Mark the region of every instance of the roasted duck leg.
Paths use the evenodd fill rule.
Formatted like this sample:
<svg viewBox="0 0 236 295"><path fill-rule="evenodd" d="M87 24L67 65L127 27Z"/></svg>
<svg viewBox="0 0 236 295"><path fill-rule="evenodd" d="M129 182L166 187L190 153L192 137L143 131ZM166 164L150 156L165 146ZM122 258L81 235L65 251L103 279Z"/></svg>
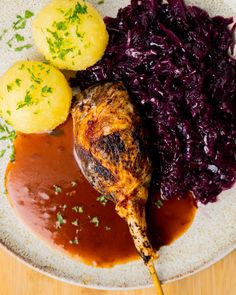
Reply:
<svg viewBox="0 0 236 295"><path fill-rule="evenodd" d="M146 229L145 206L148 196L148 189L150 184L152 171L151 162L147 153L147 142L145 138L140 116L131 102L128 94L125 88L121 82L114 83L108 83L104 85L93 86L78 95L78 102L72 112L74 128L75 148L76 157L82 171L94 188L102 194L111 197L116 203L116 210L119 215L127 221L132 236L136 247L140 255L152 274L157 283L160 287L153 265L153 260L157 258L156 253L149 242Z"/></svg>

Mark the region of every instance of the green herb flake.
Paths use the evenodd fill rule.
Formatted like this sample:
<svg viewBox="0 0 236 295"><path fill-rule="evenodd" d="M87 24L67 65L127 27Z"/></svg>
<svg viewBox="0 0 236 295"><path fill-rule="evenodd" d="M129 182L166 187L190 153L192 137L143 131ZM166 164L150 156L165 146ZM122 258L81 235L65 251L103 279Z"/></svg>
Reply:
<svg viewBox="0 0 236 295"><path fill-rule="evenodd" d="M78 239L76 236L74 240L70 240L69 243L73 245L78 245L79 243Z"/></svg>
<svg viewBox="0 0 236 295"><path fill-rule="evenodd" d="M59 213L58 211L57 216L56 228L61 228L62 225L66 224L66 221L60 212Z"/></svg>
<svg viewBox="0 0 236 295"><path fill-rule="evenodd" d="M99 5L104 4L106 2L103 0L101 0L96 3Z"/></svg>
<svg viewBox="0 0 236 295"><path fill-rule="evenodd" d="M78 219L77 219L72 222L70 223L75 226L79 226Z"/></svg>
<svg viewBox="0 0 236 295"><path fill-rule="evenodd" d="M38 68L41 70L45 70L45 66L40 64L39 63Z"/></svg>
<svg viewBox="0 0 236 295"><path fill-rule="evenodd" d="M31 80L36 83L39 84L41 84L42 80L40 77L36 77L32 70L29 68L27 68L27 70L31 76ZM33 87L35 86L33 85L32 85Z"/></svg>
<svg viewBox="0 0 236 295"><path fill-rule="evenodd" d="M65 37L61 35L60 31L56 32L54 32L49 29L47 29L47 32L50 33L51 37L47 37L47 41L49 49L52 54L54 59L58 58L62 60L64 60L66 56L67 55L72 51L74 50L74 46L73 48L67 48L71 45L72 46L73 44L68 40L64 38Z"/></svg>
<svg viewBox="0 0 236 295"><path fill-rule="evenodd" d="M18 30L24 29L26 26L27 20L33 16L34 16L34 13L28 10L26 10L24 16L17 15L16 18L18 19L13 23L12 27L15 31Z"/></svg>
<svg viewBox="0 0 236 295"><path fill-rule="evenodd" d="M158 199L160 200L158 200L152 203L159 209L162 208L164 204L163 204L162 200Z"/></svg>
<svg viewBox="0 0 236 295"><path fill-rule="evenodd" d="M22 80L20 79L16 79L15 81L16 85L20 87Z"/></svg>
<svg viewBox="0 0 236 295"><path fill-rule="evenodd" d="M104 195L97 197L97 199L96 200L100 202L103 206L107 206L106 205L108 201L106 197L107 196L102 196Z"/></svg>
<svg viewBox="0 0 236 295"><path fill-rule="evenodd" d="M4 124L0 124L0 133L2 133L2 137L1 135L0 140L9 141L12 143L16 138L17 136L15 130L9 130L8 126ZM8 144L7 147L7 149L11 149L10 160L11 162L15 161L15 149L13 145L12 144ZM0 158L4 156L6 152L6 150L4 150L0 152Z"/></svg>
<svg viewBox="0 0 236 295"><path fill-rule="evenodd" d="M7 90L8 92L12 91L13 86L11 85L7 85Z"/></svg>
<svg viewBox="0 0 236 295"><path fill-rule="evenodd" d="M6 151L7 150L1 150L0 153L0 158L1 158L5 155Z"/></svg>
<svg viewBox="0 0 236 295"><path fill-rule="evenodd" d="M81 206L76 206L71 209L74 211L74 212L82 214L84 211L83 207Z"/></svg>
<svg viewBox="0 0 236 295"><path fill-rule="evenodd" d="M9 116L11 116L11 112L12 111L8 110L6 111Z"/></svg>
<svg viewBox="0 0 236 295"><path fill-rule="evenodd" d="M17 42L21 42L25 40L25 39L22 35L18 34L15 34L15 40L16 38Z"/></svg>
<svg viewBox="0 0 236 295"><path fill-rule="evenodd" d="M25 18L28 19L34 16L34 13L28 10L26 10L25 13Z"/></svg>
<svg viewBox="0 0 236 295"><path fill-rule="evenodd" d="M25 64L23 64L17 69L22 70L25 68Z"/></svg>
<svg viewBox="0 0 236 295"><path fill-rule="evenodd" d="M80 27L76 26L76 33L77 37L83 39L85 35L85 33L81 33L79 32L79 28Z"/></svg>
<svg viewBox="0 0 236 295"><path fill-rule="evenodd" d="M4 125L0 124L0 131L1 133L5 133L4 135L0 137L0 140L10 140L12 143L16 138L17 136L15 130L10 131L7 126L8 125Z"/></svg>
<svg viewBox="0 0 236 295"><path fill-rule="evenodd" d="M15 50L17 52L23 51L25 49L29 49L33 47L33 45L31 44L27 44L25 45L20 47L16 47Z"/></svg>
<svg viewBox="0 0 236 295"><path fill-rule="evenodd" d="M26 106L29 106L33 104L33 100L31 94L30 95L29 91L27 91L25 96L24 101L22 101L18 102L17 106L17 110L18 110Z"/></svg>
<svg viewBox="0 0 236 295"><path fill-rule="evenodd" d="M56 195L59 195L62 191L62 190L59 186L55 185L53 185L54 191Z"/></svg>
<svg viewBox="0 0 236 295"><path fill-rule="evenodd" d="M62 49L58 55L58 58L62 60L65 60L65 58L69 53L73 51L73 48L70 48L66 49Z"/></svg>
<svg viewBox="0 0 236 295"><path fill-rule="evenodd" d="M2 33L0 35L0 42L2 40L5 35L8 31L7 29L4 29Z"/></svg>
<svg viewBox="0 0 236 295"><path fill-rule="evenodd" d="M12 49L13 44L12 46L12 42L14 38L13 36L11 39L6 42L6 43L10 49L11 47Z"/></svg>
<svg viewBox="0 0 236 295"><path fill-rule="evenodd" d="M10 156L10 162L14 162L15 160L15 148L13 145L12 148Z"/></svg>
<svg viewBox="0 0 236 295"><path fill-rule="evenodd" d="M90 223L91 223L96 227L100 226L99 225L99 220L97 216L96 216L92 218L91 217Z"/></svg>
<svg viewBox="0 0 236 295"><path fill-rule="evenodd" d="M46 85L47 86L44 86L41 90L42 94L45 94L52 93L53 90L52 87L50 87Z"/></svg>
<svg viewBox="0 0 236 295"><path fill-rule="evenodd" d="M26 20L19 15L17 15L17 21L13 23L13 28L15 31L18 30L24 29L26 26Z"/></svg>
<svg viewBox="0 0 236 295"><path fill-rule="evenodd" d="M87 8L86 4L82 5L78 2L76 3L78 4L76 4L74 9L71 9L66 12L65 15L66 16L68 21L73 23L77 21L78 22L80 22L80 16L78 15L82 14L86 14L87 12Z"/></svg>
<svg viewBox="0 0 236 295"><path fill-rule="evenodd" d="M66 22L55 22L54 25L55 26L57 30L63 30L63 31L67 29L67 27Z"/></svg>

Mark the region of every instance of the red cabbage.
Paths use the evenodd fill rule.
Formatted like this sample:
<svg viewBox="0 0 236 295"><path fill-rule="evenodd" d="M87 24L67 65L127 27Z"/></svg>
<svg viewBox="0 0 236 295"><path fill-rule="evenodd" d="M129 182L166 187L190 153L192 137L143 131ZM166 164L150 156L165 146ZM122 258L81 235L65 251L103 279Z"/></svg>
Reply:
<svg viewBox="0 0 236 295"><path fill-rule="evenodd" d="M85 71L78 72L76 78L71 81L72 86L79 86L83 89L95 83L110 81L122 80L140 111L151 133L151 149L156 167L153 179L153 185L159 187L163 198L184 197L189 190L193 192L197 201L204 203L214 202L221 191L230 188L235 183L236 158L236 62L230 55L234 49L233 28L229 30L229 25L233 24L233 18L224 18L219 16L211 18L206 11L194 6L186 6L182 0L169 0L167 4L159 0L132 0L130 5L120 10L116 18L105 17L105 20L110 37L109 44L102 60Z"/></svg>

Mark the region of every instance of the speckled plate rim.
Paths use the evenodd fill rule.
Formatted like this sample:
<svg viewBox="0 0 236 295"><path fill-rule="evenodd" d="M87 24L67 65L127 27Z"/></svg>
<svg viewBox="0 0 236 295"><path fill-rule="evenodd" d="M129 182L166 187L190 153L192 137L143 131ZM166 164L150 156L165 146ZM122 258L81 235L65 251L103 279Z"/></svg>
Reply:
<svg viewBox="0 0 236 295"><path fill-rule="evenodd" d="M136 290L152 288L154 286L151 284L142 286L134 287L124 287L120 288L116 287L103 287L91 284L88 285L81 283L68 279L66 279L62 276L57 275L50 272L52 270L51 266L49 271L46 266L44 271L40 266L36 265L33 261L24 257L20 255L13 249L8 246L0 239L0 249L7 253L12 257L16 258L16 260L33 270L53 279L76 286L89 289L104 290L110 291L111 290L115 291ZM202 271L208 268L221 260L231 253L236 250L236 240L232 245L215 255L199 267L192 270L170 278L167 280L162 281L162 284L168 284L189 277Z"/></svg>
<svg viewBox="0 0 236 295"><path fill-rule="evenodd" d="M34 261L33 257L29 258L16 248L15 247L4 242L4 236L0 238L0 248L4 249L5 251L28 267L45 275L63 282L82 287L101 290L135 290L143 288L148 288L152 286L150 283L145 284L135 281L135 286L126 286L120 287L109 285L111 286L104 286L89 282L90 283L84 283L81 281L71 278L66 277L66 274L58 274L58 270L56 268L49 265L43 266L36 262L37 260ZM217 247L208 254L207 259L198 258L200 263L193 265L190 270L186 271L183 270L176 275L171 275L165 280L164 278L163 283L168 283L187 277L200 271L208 267L217 262L234 250L236 249L236 241L235 234L233 234L233 239L226 238L226 243L221 243L221 247ZM217 6L217 3L222 3L219 5L223 5L223 0L214 0L210 1L198 0L186 0L187 3L191 2L208 10L213 14L217 14L217 12L221 6ZM180 244L186 245L186 240L191 241L190 236L192 239L194 231L190 235L186 234L187 238L181 239L177 243L178 245L171 246L167 254L173 254L173 250L179 248ZM114 9L120 7L121 1L112 1L106 0L114 5ZM235 205L236 188L226 194L233 194L233 205ZM219 203L216 207L224 208L230 203L224 201L223 207ZM21 3L21 0L15 0L14 3ZM217 221L214 219L210 222L213 224ZM204 220L208 218L202 214L201 217L204 217ZM216 238L216 233L214 233L212 237ZM211 209L210 207L209 210L206 210L206 215ZM4 0L10 3L12 0ZM231 220L235 220L232 215L231 216ZM203 224L199 224L199 229ZM6 69L9 65L5 64ZM235 224L233 224L233 228L235 229ZM14 60L13 56L10 60ZM195 256L198 253L194 252ZM129 268L128 263L126 268ZM229 12L229 9L225 9ZM223 197L227 199L227 196ZM213 208L213 211L217 208ZM235 210L231 212L236 212ZM218 242L216 242L217 246Z"/></svg>

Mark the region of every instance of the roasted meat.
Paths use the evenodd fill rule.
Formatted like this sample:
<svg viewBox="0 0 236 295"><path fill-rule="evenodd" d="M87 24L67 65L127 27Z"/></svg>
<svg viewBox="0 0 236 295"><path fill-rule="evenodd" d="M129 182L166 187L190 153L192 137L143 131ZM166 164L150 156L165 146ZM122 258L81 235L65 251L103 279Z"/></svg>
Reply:
<svg viewBox="0 0 236 295"><path fill-rule="evenodd" d="M153 261L157 256L147 237L145 213L145 206L148 196L148 189L151 181L152 167L151 163L147 150L147 142L139 113L133 105L127 92L124 86L120 81L116 83L109 83L91 87L78 95L78 102L73 111L74 136L75 140L75 153L79 164L84 174L93 187L102 194L112 198L116 203L116 209L119 215L127 221L131 233L136 247L139 253L147 265L152 265Z"/></svg>

